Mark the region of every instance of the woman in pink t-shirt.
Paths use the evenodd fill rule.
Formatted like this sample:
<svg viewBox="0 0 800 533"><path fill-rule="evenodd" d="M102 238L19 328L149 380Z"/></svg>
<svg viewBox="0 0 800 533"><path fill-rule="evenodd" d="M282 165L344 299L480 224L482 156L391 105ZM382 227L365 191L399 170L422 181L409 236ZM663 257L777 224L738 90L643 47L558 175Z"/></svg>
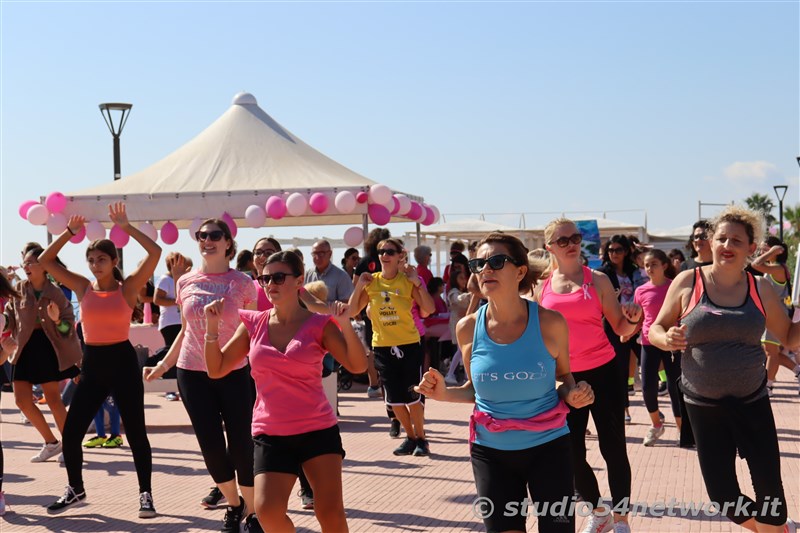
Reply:
<svg viewBox="0 0 800 533"><path fill-rule="evenodd" d="M337 319L313 313L300 305L299 293L304 281L303 263L295 253L288 251L271 255L258 280L273 305L272 309L265 311L239 311L242 322L225 345L219 340L220 317L224 317L229 304L226 297L205 305L206 334L205 355L209 376L221 379L240 366L249 357L257 394L252 423L252 433L255 444L255 508L259 522L265 530L293 530L294 526L287 514L288 500L302 466L315 493L315 513L323 531L347 531L342 492L341 472L344 455L336 415L325 395L320 371L323 357L329 353L353 374L366 371L366 356L362 343L351 327L346 308L339 305Z"/></svg>
<svg viewBox="0 0 800 533"><path fill-rule="evenodd" d="M249 434L253 408L247 360L239 361L237 367L219 380L207 372L203 346L212 338L220 338L223 343L232 337L240 323L238 309L256 309L256 290L248 275L230 268L230 261L236 256L236 244L226 223L218 219L208 219L202 223L196 234L202 262L198 269L182 276L176 283L176 302L181 312L181 330L164 359L154 367L145 367L143 371L144 379L148 381L161 377L170 367L177 364L177 380L184 406L187 411L208 471L227 502L222 531L238 531L240 523L244 517L248 525L254 527L253 500L253 444ZM212 337L206 332L205 305L224 297L228 302L228 307Z"/></svg>

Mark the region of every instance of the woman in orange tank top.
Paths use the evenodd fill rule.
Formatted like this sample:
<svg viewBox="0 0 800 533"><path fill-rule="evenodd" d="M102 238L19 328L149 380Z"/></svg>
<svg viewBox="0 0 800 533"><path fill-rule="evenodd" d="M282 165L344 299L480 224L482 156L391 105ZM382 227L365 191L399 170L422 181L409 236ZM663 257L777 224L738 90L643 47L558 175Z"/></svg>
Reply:
<svg viewBox="0 0 800 533"><path fill-rule="evenodd" d="M131 447L139 484L139 518L150 518L156 515L151 493L152 455L146 432L144 415L143 388L137 356L128 338L130 322L139 292L153 273L161 255L161 247L131 224L128 219L124 202L109 205L109 219L140 244L147 253L145 260L125 279L117 266L119 261L114 243L106 239L93 241L85 251L88 265L96 280L92 281L59 265L55 260L56 255L71 237L78 233L85 223L84 217L76 215L70 217L67 228L40 256L39 261L57 281L73 290L80 303L85 345L81 377L68 413L63 434L63 453L69 481L63 496L48 507L49 512L54 513L85 500L86 494L83 486L81 442L95 414L107 397L113 395L126 429L126 436Z"/></svg>

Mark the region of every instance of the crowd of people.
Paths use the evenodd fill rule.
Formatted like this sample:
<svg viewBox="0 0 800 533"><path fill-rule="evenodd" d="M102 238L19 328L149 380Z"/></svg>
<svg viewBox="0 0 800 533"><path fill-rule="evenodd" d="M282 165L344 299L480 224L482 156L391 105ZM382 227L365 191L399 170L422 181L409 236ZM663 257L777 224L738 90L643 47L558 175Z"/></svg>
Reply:
<svg viewBox="0 0 800 533"><path fill-rule="evenodd" d="M303 508L313 509L323 531L348 531L341 474L345 455L335 410L325 395L322 378L338 364L352 375L367 374L367 397L384 399L390 437L403 438L391 454L424 458L432 453L425 422L425 399L475 404L469 423L469 451L477 494L498 509L528 499L543 508L578 497L594 509L583 531L628 533L632 475L625 438L629 398L639 380L650 425L643 444L652 447L666 433L658 396L668 395L681 446L695 448L707 491L732 521L751 531L783 531L790 526L781 475L779 445L769 397L781 365L800 375L793 349L800 348L800 326L794 323L786 245L773 237L762 240L762 219L751 211L731 205L713 220L694 224L685 257L680 250L662 251L617 234L601 245L601 268L586 267L581 234L573 221L560 217L546 225L544 249L528 250L517 237L494 232L473 243L454 242L442 278L430 271L431 249L423 244L411 251L385 228L376 228L366 237L363 254L351 247L336 267L329 241L314 242L308 267L298 250L284 250L273 237L260 238L249 250L239 251L228 224L216 218L204 220L195 234L199 263L172 251L165 258L167 273L146 289L161 258L161 247L129 223L124 203L109 205L109 218L144 249L146 257L127 277L120 272L115 244L105 239L89 243L85 255L91 278L68 269L57 254L86 222L81 216L70 216L66 230L45 248L30 242L20 256L25 279L12 283L13 271L0 271L1 328L0 362L10 362L15 403L44 441L31 462L43 462L63 454L68 486L47 510L55 514L86 500L82 447L120 446L119 413L138 477L138 517L157 516L151 480L153 459L145 421L144 382L174 376L178 388L166 398L183 402L213 487L198 503L208 508L225 507L222 532L294 531L287 505L298 479ZM153 303L165 348L141 368L128 334L136 308ZM586 450L591 415L607 474L611 505L607 505ZM575 516L565 508L538 517L539 531L575 531ZM525 516L496 513L483 519L487 531L526 531ZM742 495L734 463L737 453L748 462L756 499ZM58 429L57 436L32 398L34 387L40 386ZM4 510L2 446L0 442L0 515ZM112 410L111 436L105 435L104 407ZM740 501L751 502L756 514L736 512ZM97 435L83 442L94 418ZM73 293L79 304L78 320L69 299Z"/></svg>

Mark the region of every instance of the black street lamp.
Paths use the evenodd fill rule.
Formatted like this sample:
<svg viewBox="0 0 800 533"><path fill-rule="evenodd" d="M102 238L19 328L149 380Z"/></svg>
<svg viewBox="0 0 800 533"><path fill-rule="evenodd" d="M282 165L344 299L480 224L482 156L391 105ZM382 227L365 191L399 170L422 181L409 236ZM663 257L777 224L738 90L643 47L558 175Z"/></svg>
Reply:
<svg viewBox="0 0 800 533"><path fill-rule="evenodd" d="M779 202L779 237L782 243L783 241L783 201L785 197L788 187L787 185L777 185L773 187Z"/></svg>
<svg viewBox="0 0 800 533"><path fill-rule="evenodd" d="M115 181L121 179L120 146L120 137L129 115L133 104L121 103L102 103L98 106L113 137L114 177ZM123 253L122 249L118 248L119 268L123 271ZM118 113L119 118L115 124L114 115L113 113Z"/></svg>

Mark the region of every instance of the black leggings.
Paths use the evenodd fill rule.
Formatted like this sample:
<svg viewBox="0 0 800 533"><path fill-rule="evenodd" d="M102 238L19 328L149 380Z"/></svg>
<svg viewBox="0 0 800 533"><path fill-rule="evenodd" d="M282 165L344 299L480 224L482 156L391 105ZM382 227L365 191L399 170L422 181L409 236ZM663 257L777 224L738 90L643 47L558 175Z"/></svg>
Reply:
<svg viewBox="0 0 800 533"><path fill-rule="evenodd" d="M586 450L585 433L590 412L595 423L601 453L606 463L613 505L625 504L625 498L630 498L631 486L631 469L627 454L625 435L623 395L619 393L618 368L615 359L601 366L587 371L572 373L576 382L585 381L592 387L595 397L594 402L588 406L578 409L571 408L566 420L570 429L573 463L575 474L575 487L585 501L593 505L597 505L601 497L596 476L586 460Z"/></svg>
<svg viewBox="0 0 800 533"><path fill-rule="evenodd" d="M706 407L686 403L688 416L692 423L701 470L709 498L723 507L722 512L733 522L741 524L753 516L757 522L772 525L783 525L787 519L787 510L781 476L779 451L776 428L769 398L765 396L758 400L745 404ZM756 498L756 503L740 491L735 464L737 447L748 465ZM738 502L747 502L746 514L735 514ZM726 510L724 506L729 502L733 503ZM738 509L743 510L744 503ZM765 513L765 502L768 506Z"/></svg>
<svg viewBox="0 0 800 533"><path fill-rule="evenodd" d="M672 413L676 418L681 416L678 383L681 373L681 352L671 352L662 350L652 345L642 345L641 356L642 389L645 403L648 413L654 413L658 411L658 378L659 366L663 362L667 378L667 385L671 403Z"/></svg>
<svg viewBox="0 0 800 533"><path fill-rule="evenodd" d="M624 408L629 408L628 385L630 357L633 352L638 358L640 351L640 346L637 342L637 337L635 336L624 343L620 341L620 336L615 333L607 321L604 321L604 327L607 337L615 352L615 359L617 367L617 373L618 393Z"/></svg>
<svg viewBox="0 0 800 533"><path fill-rule="evenodd" d="M173 344L181 330L181 324L176 324L167 326L159 330L161 334L167 348L170 348Z"/></svg>
<svg viewBox="0 0 800 533"><path fill-rule="evenodd" d="M220 484L236 479L241 486L254 487L254 446L251 434L253 404L249 379L250 367L246 367L234 371L219 379L209 378L206 372L189 370L178 368L177 375L179 391L195 432L206 466L215 483Z"/></svg>
<svg viewBox="0 0 800 533"><path fill-rule="evenodd" d="M473 444L471 451L471 459L478 497L490 500L492 505L473 509L487 515L483 520L488 533L512 530L526 531L526 513L538 514L538 531L550 533L566 532L573 533L575 529L574 513L569 512L573 493L569 435L565 435L536 447L520 450L501 450ZM529 492L532 507L526 510L523 506Z"/></svg>
<svg viewBox="0 0 800 533"><path fill-rule="evenodd" d="M146 431L143 395L143 384L136 352L129 341L106 346L85 345L82 372L66 418L63 437L63 452L70 485L78 491L83 489L82 467L83 455L81 443L92 420L107 397L112 395L119 409L120 415L125 427L126 437L131 448L136 469L140 492L151 492L152 454Z"/></svg>

